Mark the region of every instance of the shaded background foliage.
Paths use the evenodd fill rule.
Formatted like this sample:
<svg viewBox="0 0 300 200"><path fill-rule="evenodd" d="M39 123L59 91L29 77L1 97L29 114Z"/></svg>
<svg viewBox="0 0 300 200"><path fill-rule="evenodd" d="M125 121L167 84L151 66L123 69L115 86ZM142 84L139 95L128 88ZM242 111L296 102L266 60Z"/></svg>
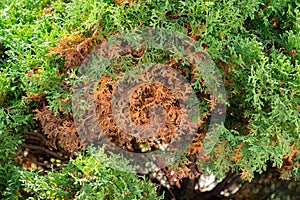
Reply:
<svg viewBox="0 0 300 200"><path fill-rule="evenodd" d="M161 27L181 32L196 40L211 56L222 73L229 103L227 116L220 139L214 150L205 161L196 159L192 156L188 157L188 164L179 165L181 172L186 172L181 181L171 187L171 191L179 195L190 192L200 196L201 192L193 190L195 183L187 178L190 171L197 165L200 174L208 168L219 177L226 175L230 170L238 174L244 180L253 182L244 184L235 198L279 198L283 196L292 199L299 197L299 178L300 158L299 154L300 98L300 66L299 62L300 50L300 19L299 2L294 0L250 1L235 0L225 1L122 1L90 0L86 1L38 0L5 0L0 3L0 133L0 198L20 199L31 196L70 198L78 194L82 196L93 187L90 178L99 175L98 170L92 170L93 176L86 177L88 181L68 189L64 187L87 175L76 163L82 159L88 162L89 156L76 157L75 150L70 148L72 143L63 136L64 128L68 127L71 134L76 134L73 129L71 108L72 92L71 88L79 66L95 45L99 44L111 35L144 26ZM157 61L167 61L170 55L163 52L153 50L142 54L138 59L128 56L131 60L137 59L142 63ZM60 194L56 192L46 184L52 181L61 186ZM136 195L142 195L147 186L148 182L143 182ZM118 63L125 70L129 63L127 58ZM54 133L45 124L52 122L56 127L52 130L61 130ZM120 194L126 194L126 187L132 187L129 183L123 185ZM26 169L51 170L38 174ZM160 186L160 191L165 190L167 196L172 194L169 189ZM181 70L190 70L189 66L180 64ZM95 181L101 185L107 178ZM116 174L138 180L130 175ZM114 175L111 170L107 169L107 174ZM271 194L264 188L272 188ZM164 169L167 175L170 169ZM153 182L162 183L153 178ZM103 190L99 195L106 194ZM46 121L42 116L48 116ZM41 189L35 192L34 188ZM61 125L64 120L68 122Z"/></svg>

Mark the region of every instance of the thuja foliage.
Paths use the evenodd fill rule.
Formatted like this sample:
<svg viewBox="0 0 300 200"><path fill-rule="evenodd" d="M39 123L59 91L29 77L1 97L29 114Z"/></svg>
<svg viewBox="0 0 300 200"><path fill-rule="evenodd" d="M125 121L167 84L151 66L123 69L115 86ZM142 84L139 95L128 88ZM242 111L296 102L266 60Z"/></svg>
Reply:
<svg viewBox="0 0 300 200"><path fill-rule="evenodd" d="M29 199L112 199L161 199L163 198L156 195L156 189L155 185L136 175L131 173L131 169L127 161L114 155L109 157L105 154L103 149L98 149L90 147L85 154L79 154L75 160L71 159L71 161L59 171L54 170L50 171L45 175L41 176L36 172L25 170L21 172L21 180L24 191L29 195ZM114 166L119 169L124 171L118 171L110 166Z"/></svg>
<svg viewBox="0 0 300 200"><path fill-rule="evenodd" d="M0 134L0 142L1 146L0 151L0 179L1 181L0 186L0 190L4 193L0 193L0 197L2 197L2 195L6 196L10 196L14 197L15 195L15 190L16 190L20 187L19 176L19 169L16 165L17 163L15 159L16 153L16 147L22 142L21 137L10 132L1 131ZM5 130L5 126L2 126L1 128Z"/></svg>
<svg viewBox="0 0 300 200"><path fill-rule="evenodd" d="M127 198L127 195L134 195L134 198L149 198L144 194L153 195L154 188L146 186L150 183L144 182L135 194L137 185L124 181L124 176L139 184L139 179L131 175L117 172L100 164L102 160L92 161L92 155L80 154L77 159L71 161L60 171L51 171L42 176L35 172L29 172L20 168L18 163L22 156L24 149L21 143L25 139L24 132L43 132L39 121L34 118L37 109L41 110L45 107L59 117L71 114L72 84L81 63L95 45L101 43L109 36L142 27L161 27L183 33L199 43L212 58L222 74L227 93L228 105L227 117L224 126L220 127L222 133L214 149L205 162L199 160L195 162L204 170L208 168L221 177L230 170L240 173L242 179L251 181L256 173L263 173L271 167L279 170L281 179L299 180L300 172L299 139L300 123L300 65L299 61L300 51L300 4L295 0L251 1L236 0L222 1L173 1L147 0L143 1L73 0L68 1L60 0L5 0L0 2L0 127L0 197L16 199L28 195L37 198L59 197L64 198L73 197L84 198L88 195L100 195L104 198ZM138 56L126 55L117 62L122 71L131 70L133 63L165 62L174 55L157 50L149 50ZM82 163L98 162L99 168L86 169ZM109 192L100 185L105 181L110 187ZM178 67L184 72L185 65ZM109 73L115 73L112 68ZM57 192L52 189L58 187Z"/></svg>

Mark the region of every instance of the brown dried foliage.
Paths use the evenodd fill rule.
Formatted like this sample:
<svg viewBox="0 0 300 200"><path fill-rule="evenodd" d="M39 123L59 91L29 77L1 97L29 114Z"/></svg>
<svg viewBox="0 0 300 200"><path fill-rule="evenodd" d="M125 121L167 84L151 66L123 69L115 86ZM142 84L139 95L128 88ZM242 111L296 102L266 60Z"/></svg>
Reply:
<svg viewBox="0 0 300 200"><path fill-rule="evenodd" d="M206 27L206 22L204 21L202 21L200 26L198 26L193 30L190 24L186 22L185 25L186 30L187 28L188 34L193 40L198 41L203 34L204 34Z"/></svg>
<svg viewBox="0 0 300 200"><path fill-rule="evenodd" d="M160 104L166 110L166 126L157 132L155 136L160 142L169 144L171 142L177 137L177 122L180 118L180 107L176 102L176 97L165 87L161 84L147 84L136 89L130 97L130 116L136 124L148 126L150 122L149 110L153 105ZM97 107L97 113L100 127L104 134L108 135L113 143L121 147L130 151L136 152L140 150L138 144L145 144L148 148L150 150L158 149L158 145L153 137L145 138L132 136L122 131L116 123L111 108L111 101L117 81L107 76L102 76L99 82L99 86L95 93L95 100ZM199 129L200 131L193 140L187 152L189 158L185 162L175 163L174 167L161 169L168 178L169 183L178 187L180 187L180 183L182 179L190 177L191 178L197 178L200 174L200 169L193 163L199 158L208 159L203 154L203 149L202 141L205 135L205 129L200 125L204 122L199 122ZM204 116L204 121L209 116ZM172 61L170 61L168 65L172 65Z"/></svg>
<svg viewBox="0 0 300 200"><path fill-rule="evenodd" d="M298 148L293 145L289 147L291 151L290 153L286 153L283 157L283 165L279 170L281 174L282 172L282 178L288 180L292 177L291 172L292 170L295 166L300 167L300 163L294 162L293 159L297 157L298 151L299 151Z"/></svg>
<svg viewBox="0 0 300 200"><path fill-rule="evenodd" d="M242 142L235 150L234 148L234 155L232 157L233 162L235 162L235 163L239 161L239 160L243 158L243 154L241 153L239 152L241 152L243 147L244 147L245 143L246 142Z"/></svg>
<svg viewBox="0 0 300 200"><path fill-rule="evenodd" d="M42 110L35 110L36 114L35 115L35 119L39 121L43 130L43 132L47 139L46 143L48 147L55 149L58 149L58 145L66 151L70 153L75 153L73 152L82 150L83 146L82 142L78 136L76 130L75 124L71 118L70 116L66 115L60 118L56 116L55 116L53 112L44 107Z"/></svg>
<svg viewBox="0 0 300 200"><path fill-rule="evenodd" d="M95 32L92 36L88 38L84 35L76 34L69 35L59 40L58 39L58 44L53 48L49 48L50 52L50 54L48 55L55 54L59 54L58 58L64 58L65 60L65 67L63 71L63 72L67 72L70 69L81 65L84 59L88 56L91 51L94 44L97 40L98 36L98 32Z"/></svg>
<svg viewBox="0 0 300 200"><path fill-rule="evenodd" d="M152 84L150 85L145 85L135 90L130 100L130 115L137 124L145 126L150 124L149 108L156 104L160 104L165 109L167 118L166 120L165 127L161 128L154 136L163 143L170 143L176 136L176 128L179 117L180 109L176 102L175 96L171 94L171 92L161 84ZM139 144L145 143L148 147L157 149L157 146L153 137L146 138L135 137L128 135L118 127L114 119L110 105L114 87L117 82L111 78L103 75L100 81L100 86L95 95L95 99L97 106L97 111L99 119L99 125L105 134L109 136L112 141L126 149L132 151L138 150L133 145L131 141L134 139Z"/></svg>

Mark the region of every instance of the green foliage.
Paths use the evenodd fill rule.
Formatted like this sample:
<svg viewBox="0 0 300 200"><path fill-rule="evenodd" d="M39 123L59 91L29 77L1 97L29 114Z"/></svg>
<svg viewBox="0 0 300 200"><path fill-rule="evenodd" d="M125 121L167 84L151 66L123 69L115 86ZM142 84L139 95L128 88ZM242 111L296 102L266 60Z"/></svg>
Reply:
<svg viewBox="0 0 300 200"><path fill-rule="evenodd" d="M16 150L17 150L20 143L21 143L21 139L18 135L14 135L8 132L3 131L5 126L1 126L0 131L0 142L1 146L0 151L0 198L9 197L13 199L17 198L18 195L14 192L20 187L19 176L19 169L16 165L14 158L16 155Z"/></svg>
<svg viewBox="0 0 300 200"><path fill-rule="evenodd" d="M299 75L300 66L298 62L291 64L291 59L282 53L275 49L272 50L272 54L268 56L264 54L263 44L255 39L251 41L247 40L241 40L238 45L238 49L250 49L237 55L238 58L244 58L244 60L235 61L233 63L246 70L237 69L233 68L231 78L237 77L240 84L233 85L233 94L237 91L243 91L243 95L239 94L235 99L234 103L240 110L244 110L243 117L248 118L249 122L247 129L242 132L231 131L225 130L221 140L227 141L225 148L231 149L231 151L224 151L226 157L231 157L235 148L244 141L246 144L242 151L243 158L233 165L233 167L248 169L250 173L257 172L261 173L266 170L267 162L271 161L273 167L281 168L284 160L283 158L287 153L292 154L290 148L293 146L299 150L299 130L300 120L299 107L300 97L299 93L300 83L300 73ZM294 167L293 174L284 178L297 177L299 172L297 164ZM236 123L238 119L228 123L228 127L233 126L231 123ZM241 116L232 112L230 107L231 115L236 115ZM246 62L253 63L246 66ZM295 164L299 160L296 157ZM230 166L228 162L226 166Z"/></svg>
<svg viewBox="0 0 300 200"><path fill-rule="evenodd" d="M113 155L109 157L105 154L103 149L88 148L88 154L79 154L76 159L72 160L60 171L53 170L42 176L38 175L38 172L29 171L25 170L21 172L21 181L25 191L29 195L28 199L161 199L163 198L156 195L156 189L155 185L147 181L145 177L139 176L130 172L130 167L123 158L124 162L120 162L120 158ZM119 171L115 168L111 168L111 166L116 166L117 168L121 168L125 171Z"/></svg>

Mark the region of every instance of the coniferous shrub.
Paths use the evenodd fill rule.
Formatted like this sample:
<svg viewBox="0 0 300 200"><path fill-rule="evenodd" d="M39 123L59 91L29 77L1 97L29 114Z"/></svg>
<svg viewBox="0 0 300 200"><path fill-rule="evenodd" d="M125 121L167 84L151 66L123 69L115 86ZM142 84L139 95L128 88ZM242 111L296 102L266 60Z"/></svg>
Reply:
<svg viewBox="0 0 300 200"><path fill-rule="evenodd" d="M185 192L185 182L191 178L197 178L208 169L221 178L230 171L237 173L245 181L257 180L257 176L271 169L279 172L280 180L290 180L292 186L299 181L299 167L300 85L300 66L299 62L300 44L300 4L293 0L254 1L232 0L222 2L217 0L207 1L162 1L158 0L134 1L79 0L75 1L53 0L5 0L0 3L0 153L0 198L22 199L29 195L35 198L70 198L75 197L82 198L95 194L104 197L109 193L100 186L108 176L115 176L118 184L113 184L107 180L111 186L108 198L123 198L127 195L138 195L131 198L149 198L143 194L154 195L154 189L150 183L144 181L137 193L132 193L136 188L121 177L127 177L131 180L140 183L136 177L129 174L119 173L106 166L99 164L106 173L101 174L98 169L92 169L91 173L84 172L83 162L95 164L91 160L92 154L81 154L76 158L76 151L84 149L76 135L72 114L72 89L81 65L95 46L105 43L107 38L127 31L145 27L156 27L179 32L193 39L209 54L220 71L225 86L227 99L227 113L224 125L220 127L221 133L212 152L206 158L198 159L197 155L201 150L207 129L210 117L209 113L204 112L205 119L190 149L178 163L160 170L165 175L171 189ZM113 64L107 72L106 80L115 79L123 72L130 71L136 66L151 62L168 64L187 77L199 77L193 86L198 95L204 110L209 110L212 105L200 74L195 73L191 65L170 52L152 49L144 51L138 51L123 56ZM22 169L20 164L26 168L51 170L43 175ZM136 150L148 151L150 146L139 144ZM123 145L132 144L129 138L122 138ZM54 157L64 163L52 161ZM197 184L191 181L191 189ZM101 95L107 98L107 92ZM152 179L159 182L156 176ZM67 138L66 133L73 136ZM198 195L200 191L192 191ZM75 176L70 170L76 171ZM129 145L128 149L135 149Z"/></svg>

